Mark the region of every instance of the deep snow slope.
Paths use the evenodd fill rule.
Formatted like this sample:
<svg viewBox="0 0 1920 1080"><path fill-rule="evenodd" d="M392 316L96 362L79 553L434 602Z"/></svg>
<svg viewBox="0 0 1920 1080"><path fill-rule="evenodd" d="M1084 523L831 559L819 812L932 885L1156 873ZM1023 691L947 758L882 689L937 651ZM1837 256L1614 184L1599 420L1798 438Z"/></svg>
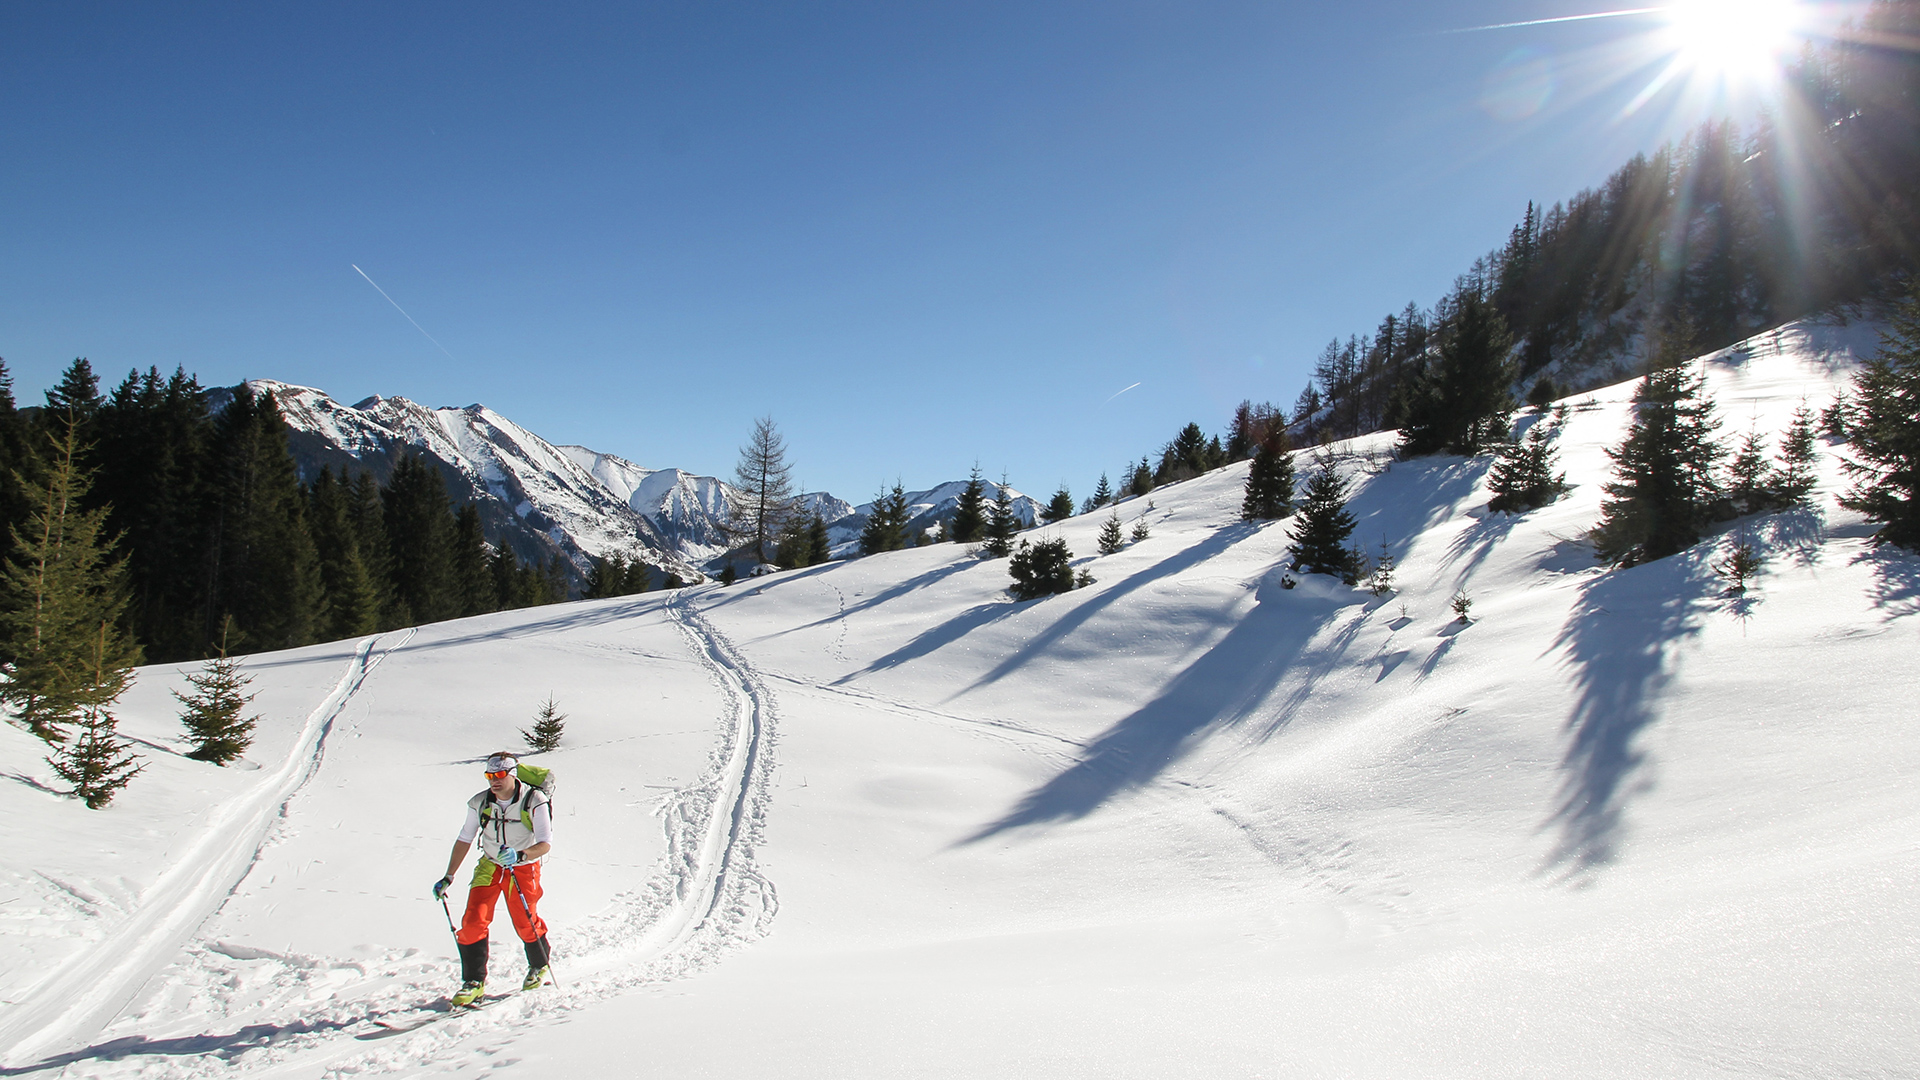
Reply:
<svg viewBox="0 0 1920 1080"><path fill-rule="evenodd" d="M1583 543L1631 386L1574 399L1554 436L1575 489L1556 505L1517 518L1484 513L1486 460L1391 461L1381 438L1338 448L1365 546L1393 551L1399 591L1384 600L1316 577L1283 587L1287 523L1239 523L1241 465L1121 505L1152 534L1115 556L1091 557L1101 513L1055 526L1097 581L1071 594L1017 605L1004 597L1005 566L940 545L716 587L502 614L248 660L265 720L248 769L217 769L180 758L163 669L146 669L122 714L151 768L105 813L50 796L34 740L0 728L0 809L16 824L0 874L0 1066L23 1075L320 1077L368 1074L720 1077L1832 1077L1920 1075L1920 940L1915 642L1920 629L1920 558L1872 549L1866 526L1834 505L1840 447L1823 447L1824 486L1811 510L1737 522L1692 552L1624 572L1600 572ZM562 985L391 1037L371 1021L444 991L455 975L447 926L427 895L486 751L509 742L549 691L571 715L548 906ZM1708 360L1727 429L1779 430L1798 401L1823 407L1848 370L1845 329L1791 328ZM1745 599L1725 598L1710 565L1741 540L1763 549L1768 568ZM516 981L520 963L505 929L496 934L494 978ZM1475 621L1454 621L1447 602L1464 590Z"/></svg>

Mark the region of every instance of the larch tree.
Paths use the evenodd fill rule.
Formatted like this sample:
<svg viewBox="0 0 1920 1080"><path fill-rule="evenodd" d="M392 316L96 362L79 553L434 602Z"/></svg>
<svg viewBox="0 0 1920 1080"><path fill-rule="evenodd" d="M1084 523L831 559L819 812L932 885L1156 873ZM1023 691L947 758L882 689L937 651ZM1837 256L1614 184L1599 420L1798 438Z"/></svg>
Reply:
<svg viewBox="0 0 1920 1080"><path fill-rule="evenodd" d="M736 466L735 481L728 500L732 531L752 553L757 562L766 563L773 561L773 549L793 509L793 488L790 465L786 462L786 446L771 416L756 419L748 442L741 448Z"/></svg>
<svg viewBox="0 0 1920 1080"><path fill-rule="evenodd" d="M91 478L80 462L79 426L71 416L56 416L47 437L49 445L44 480L27 479L24 490L32 508L25 522L13 528L13 551L0 576L7 606L0 616L14 655L0 698L33 733L50 742L62 743L88 707L96 724L130 682L132 670L141 660L141 647L120 628L126 601L126 564L112 554L114 540L104 533L109 509L83 510Z"/></svg>

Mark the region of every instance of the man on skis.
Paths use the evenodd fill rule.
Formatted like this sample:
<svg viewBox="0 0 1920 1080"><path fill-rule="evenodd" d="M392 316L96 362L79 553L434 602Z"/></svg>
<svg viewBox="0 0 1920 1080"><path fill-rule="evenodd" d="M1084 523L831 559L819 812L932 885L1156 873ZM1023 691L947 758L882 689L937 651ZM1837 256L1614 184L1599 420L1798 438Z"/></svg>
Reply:
<svg viewBox="0 0 1920 1080"><path fill-rule="evenodd" d="M464 917L456 935L462 964L462 986L452 999L453 1006L475 1005L483 996L488 962L490 925L496 904L505 893L508 914L525 947L529 970L521 988L531 990L544 984L550 976L547 928L537 911L542 892L539 860L551 850L551 810L547 793L518 779L516 755L505 751L488 756L485 767L488 789L468 799L465 823L452 848L446 876L433 885L434 898L443 898L476 838L481 844L482 856L472 877Z"/></svg>

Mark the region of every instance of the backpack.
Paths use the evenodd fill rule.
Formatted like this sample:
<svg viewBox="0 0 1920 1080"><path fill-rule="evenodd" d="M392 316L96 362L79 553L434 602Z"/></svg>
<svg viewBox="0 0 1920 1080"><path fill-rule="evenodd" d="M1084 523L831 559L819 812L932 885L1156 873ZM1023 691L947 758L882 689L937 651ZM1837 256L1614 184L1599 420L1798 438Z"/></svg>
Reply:
<svg viewBox="0 0 1920 1080"><path fill-rule="evenodd" d="M557 789L557 777L553 769L521 763L516 765L516 779L520 782L522 790L518 803L522 822L530 831L533 827L530 802L533 791L537 790L543 794L552 814L553 797ZM493 807L491 789L481 791L477 797L483 827L490 817Z"/></svg>

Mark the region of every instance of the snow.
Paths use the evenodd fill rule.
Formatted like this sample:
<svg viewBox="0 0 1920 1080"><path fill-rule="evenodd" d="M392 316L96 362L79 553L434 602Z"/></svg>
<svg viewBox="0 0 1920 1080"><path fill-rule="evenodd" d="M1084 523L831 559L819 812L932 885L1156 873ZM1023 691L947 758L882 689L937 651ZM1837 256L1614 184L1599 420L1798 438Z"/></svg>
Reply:
<svg viewBox="0 0 1920 1080"><path fill-rule="evenodd" d="M1524 517L1486 514L1485 460L1392 461L1380 436L1337 446L1365 547L1393 550L1400 592L1383 600L1319 577L1282 587L1287 524L1237 521L1244 464L1153 492L1149 540L1093 558L1101 513L1053 525L1097 582L1070 595L1014 604L1004 566L945 544L689 590L512 612L247 659L263 723L243 768L187 761L171 698L179 668L147 667L119 713L150 765L106 812L53 796L38 740L0 725L0 809L12 823L0 890L0 1065L32 1075L316 1077L398 1073L755 1077L1835 1077L1920 1075L1920 926L1915 652L1920 558L1872 548L1867 524L1837 507L1840 448L1824 444L1816 508L1733 523L1691 552L1623 572L1601 572L1584 545L1631 386L1578 396L1554 439L1575 490ZM445 993L457 971L444 917L429 897L486 753L512 744L549 692L570 717L561 751L556 848L545 869L559 985L385 1038L369 1020ZM1866 344L1798 326L1709 359L1709 381L1729 430L1778 431L1799 402L1825 406ZM1743 539L1764 550L1768 566L1744 601L1725 597L1710 564ZM493 979L516 986L522 960L503 919L495 932ZM1470 624L1447 609L1459 590L1474 599Z"/></svg>

